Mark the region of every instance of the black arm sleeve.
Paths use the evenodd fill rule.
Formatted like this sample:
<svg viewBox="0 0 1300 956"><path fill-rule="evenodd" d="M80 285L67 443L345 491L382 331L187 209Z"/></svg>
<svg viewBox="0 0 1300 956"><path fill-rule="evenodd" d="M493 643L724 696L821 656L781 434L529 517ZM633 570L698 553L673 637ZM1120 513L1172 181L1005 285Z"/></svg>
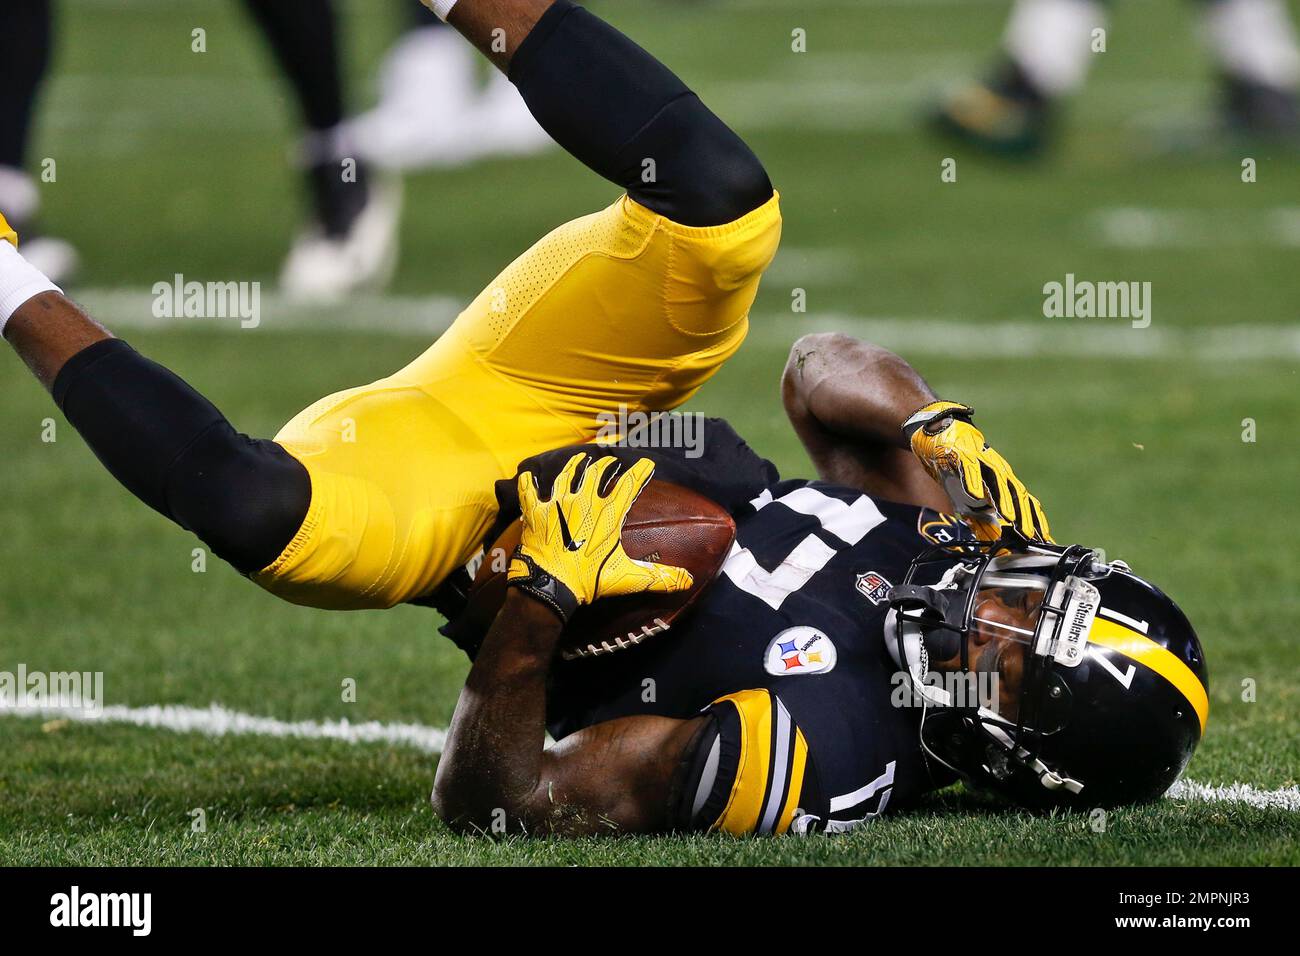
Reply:
<svg viewBox="0 0 1300 956"><path fill-rule="evenodd" d="M60 371L51 390L57 404L103 464L120 483L147 505L194 533L218 555L244 573L254 573L272 564L293 538L306 515L311 495L310 478L303 466L276 443L239 434L215 406L168 369L144 357L121 340L111 339L92 344L69 360Z"/></svg>
<svg viewBox="0 0 1300 956"><path fill-rule="evenodd" d="M718 225L733 221L766 202L774 193L766 172L749 147L699 100L671 71L613 27L568 0L556 0L517 49L510 66L510 75L536 119L558 143L598 174L626 188L635 201L675 221L690 226Z"/></svg>

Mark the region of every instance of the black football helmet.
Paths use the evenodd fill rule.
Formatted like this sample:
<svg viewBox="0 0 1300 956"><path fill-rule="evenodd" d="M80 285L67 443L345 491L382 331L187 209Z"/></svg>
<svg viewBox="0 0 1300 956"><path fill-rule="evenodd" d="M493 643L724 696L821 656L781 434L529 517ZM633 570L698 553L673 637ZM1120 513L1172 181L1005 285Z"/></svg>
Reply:
<svg viewBox="0 0 1300 956"><path fill-rule="evenodd" d="M1107 562L1102 553L1082 546L1063 547L1018 541L1012 550L1003 542L950 544L929 549L913 561L903 583L891 590L885 638L923 708L920 743L926 754L975 785L998 791L1024 807L1109 807L1156 799L1181 775L1203 733L1208 712L1208 674L1200 642L1185 616L1171 599L1120 562ZM960 699L933 677L930 662L947 662L944 669L974 674L967 635L977 628L1005 639L999 646L1019 647L1018 686L999 698Z"/></svg>

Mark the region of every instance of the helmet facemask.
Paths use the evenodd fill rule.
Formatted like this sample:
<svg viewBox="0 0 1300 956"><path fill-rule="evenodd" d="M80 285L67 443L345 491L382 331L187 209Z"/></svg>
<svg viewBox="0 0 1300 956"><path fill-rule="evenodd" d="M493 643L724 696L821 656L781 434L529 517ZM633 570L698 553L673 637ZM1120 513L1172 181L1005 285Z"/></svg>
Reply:
<svg viewBox="0 0 1300 956"><path fill-rule="evenodd" d="M1096 582L1112 571L1100 553L1080 546L1064 548L1018 542L1014 551L1004 542L946 545L931 549L914 561L903 583L890 591L886 631L893 653L922 708L920 738L925 754L969 781L1034 797L1050 790L1079 794L1084 783L1070 776L1067 767L1049 766L1041 758L1042 741L1063 728L1070 719L1072 696L1064 672L1083 661L1087 635L1100 601Z"/></svg>

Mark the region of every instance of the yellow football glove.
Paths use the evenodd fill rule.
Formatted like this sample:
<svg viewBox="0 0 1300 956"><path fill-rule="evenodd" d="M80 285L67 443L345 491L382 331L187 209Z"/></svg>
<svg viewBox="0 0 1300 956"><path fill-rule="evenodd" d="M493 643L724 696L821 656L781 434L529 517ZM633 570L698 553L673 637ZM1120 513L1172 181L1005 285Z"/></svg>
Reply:
<svg viewBox="0 0 1300 956"><path fill-rule="evenodd" d="M931 476L941 485L956 509L980 540L993 541L1001 537L1004 524L1008 524L1027 539L1052 543L1049 526L1040 503L1014 474L1006 460L988 445L983 435L972 423L973 409L957 403L940 401L928 404L908 418L902 427L914 453Z"/></svg>
<svg viewBox="0 0 1300 956"><path fill-rule="evenodd" d="M535 477L529 471L519 475L518 488L523 524L522 539L509 564L507 582L549 605L565 623L578 606L591 603L600 597L629 595L644 592L672 592L690 588L694 579L685 569L631 559L622 546L621 531L631 507L654 473L654 463L643 458L619 477L606 496L599 493L610 468L618 465L617 459L607 456L587 465L575 490L571 490L580 468L590 457L578 452L567 463L554 482L549 499L541 500Z"/></svg>
<svg viewBox="0 0 1300 956"><path fill-rule="evenodd" d="M12 229L1 212L0 213L0 241L9 241L16 249L18 245L18 237L16 231Z"/></svg>

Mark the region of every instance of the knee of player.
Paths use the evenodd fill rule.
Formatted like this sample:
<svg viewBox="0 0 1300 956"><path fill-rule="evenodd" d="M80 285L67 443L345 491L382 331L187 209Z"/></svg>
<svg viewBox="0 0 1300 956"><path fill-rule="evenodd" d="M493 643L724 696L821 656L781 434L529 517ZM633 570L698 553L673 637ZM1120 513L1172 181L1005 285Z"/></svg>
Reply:
<svg viewBox="0 0 1300 956"><path fill-rule="evenodd" d="M766 203L773 194L773 187L767 172L758 158L746 144L738 138L717 157L715 187L720 197L730 204L736 218Z"/></svg>
<svg viewBox="0 0 1300 956"><path fill-rule="evenodd" d="M638 146L650 155L662 154L672 157L670 182L665 184L683 224L695 226L723 225L738 219L767 202L773 196L773 188L765 168L747 144L693 95L677 99L644 135Z"/></svg>
<svg viewBox="0 0 1300 956"><path fill-rule="evenodd" d="M683 205L692 208L698 225L722 225L739 219L766 203L773 196L773 187L765 169L757 157L743 141L733 135L727 142L718 143L708 153L708 160L701 163L703 174L694 182L696 196L684 200Z"/></svg>
<svg viewBox="0 0 1300 956"><path fill-rule="evenodd" d="M191 526L191 530L218 556L245 574L256 573L272 565L288 545L302 520L302 514L288 511L279 501L227 503L225 507L212 511ZM271 529L286 529L294 524L294 531L280 531Z"/></svg>
<svg viewBox="0 0 1300 956"><path fill-rule="evenodd" d="M177 520L201 539L217 555L243 573L256 573L274 562L297 533L310 505L311 482L303 466L273 442L253 440L224 428L196 443L174 464L168 481L168 501Z"/></svg>

